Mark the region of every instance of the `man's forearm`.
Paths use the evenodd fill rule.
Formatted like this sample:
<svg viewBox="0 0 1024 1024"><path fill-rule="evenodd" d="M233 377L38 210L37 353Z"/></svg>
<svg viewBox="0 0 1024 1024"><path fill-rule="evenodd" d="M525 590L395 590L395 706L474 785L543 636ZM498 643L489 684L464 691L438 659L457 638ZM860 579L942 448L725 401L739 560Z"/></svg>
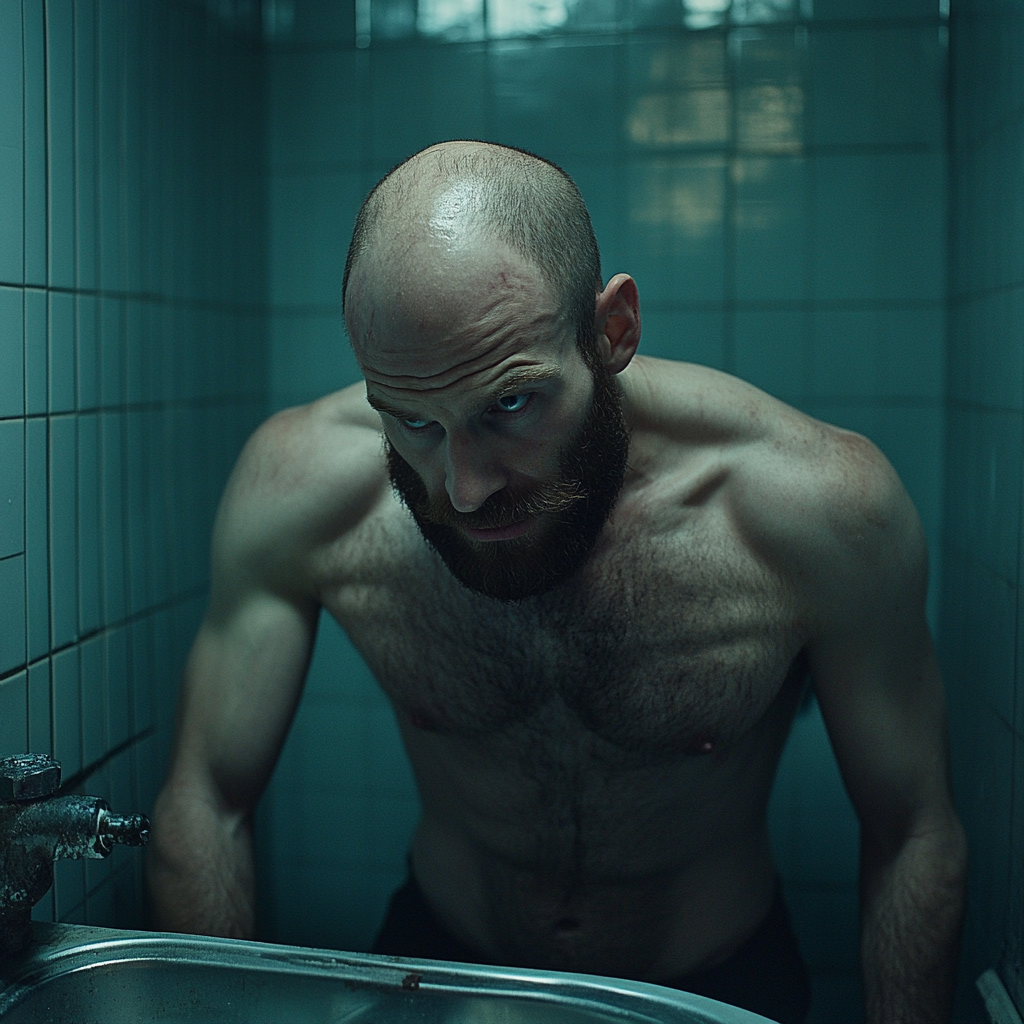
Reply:
<svg viewBox="0 0 1024 1024"><path fill-rule="evenodd" d="M255 927L254 900L254 872L251 829L248 818L221 815L208 805L165 790L157 801L153 817L153 837L147 856L147 877L154 927L162 930L241 938L253 938Z"/></svg>
<svg viewBox="0 0 1024 1024"><path fill-rule="evenodd" d="M887 861L862 845L862 926L861 947L867 1024L944 1024L949 1018L957 964L966 888L966 846L959 825L954 818L949 826L909 839L894 858Z"/></svg>

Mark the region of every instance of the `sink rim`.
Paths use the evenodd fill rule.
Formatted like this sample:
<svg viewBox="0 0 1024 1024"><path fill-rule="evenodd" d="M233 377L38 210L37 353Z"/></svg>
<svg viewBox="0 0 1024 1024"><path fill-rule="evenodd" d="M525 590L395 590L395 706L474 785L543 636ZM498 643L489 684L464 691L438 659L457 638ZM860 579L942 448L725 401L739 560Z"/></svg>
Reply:
<svg viewBox="0 0 1024 1024"><path fill-rule="evenodd" d="M422 990L429 993L552 1001L582 1009L634 1012L642 1017L660 1010L671 1021L674 1010L688 1013L709 1024L773 1024L765 1017L709 998L644 982L584 974L416 959L187 934L111 929L96 926L33 922L35 941L30 949L0 965L0 1020L38 989L61 977L110 965L147 963L191 964L218 968L343 979L374 990Z"/></svg>

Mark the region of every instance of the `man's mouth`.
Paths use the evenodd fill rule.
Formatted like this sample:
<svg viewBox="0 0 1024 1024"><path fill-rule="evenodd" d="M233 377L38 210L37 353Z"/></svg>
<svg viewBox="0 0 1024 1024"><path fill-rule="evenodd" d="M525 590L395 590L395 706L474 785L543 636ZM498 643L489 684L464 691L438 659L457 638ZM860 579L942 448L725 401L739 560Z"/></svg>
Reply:
<svg viewBox="0 0 1024 1024"><path fill-rule="evenodd" d="M475 528L463 527L462 529L466 536L473 541L484 542L503 541L515 539L525 534L534 522L533 518L527 518L508 525L490 528Z"/></svg>

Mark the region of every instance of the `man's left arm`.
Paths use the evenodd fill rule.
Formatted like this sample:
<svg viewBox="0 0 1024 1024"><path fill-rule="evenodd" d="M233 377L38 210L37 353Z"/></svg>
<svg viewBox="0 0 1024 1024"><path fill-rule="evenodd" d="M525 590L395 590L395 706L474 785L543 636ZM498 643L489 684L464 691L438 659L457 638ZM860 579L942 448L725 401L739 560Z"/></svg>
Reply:
<svg viewBox="0 0 1024 1024"><path fill-rule="evenodd" d="M948 774L946 709L942 681L926 619L927 551L920 521L896 475L880 453L861 438L848 439L853 450L840 484L820 511L814 566L807 566L814 636L807 647L819 703L846 786L861 825L861 953L867 1022L946 1022L950 1015L966 889L966 841L951 801Z"/></svg>

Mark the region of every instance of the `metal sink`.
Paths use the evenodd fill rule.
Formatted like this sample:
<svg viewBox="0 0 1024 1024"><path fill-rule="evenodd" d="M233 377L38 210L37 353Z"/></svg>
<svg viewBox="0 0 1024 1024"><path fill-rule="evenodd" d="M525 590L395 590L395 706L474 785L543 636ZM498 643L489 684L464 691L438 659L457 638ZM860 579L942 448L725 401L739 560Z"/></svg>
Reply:
<svg viewBox="0 0 1024 1024"><path fill-rule="evenodd" d="M0 968L0 1020L5 1024L134 1024L145 1021L187 1024L234 1022L255 1024L526 1024L765 1024L765 1018L710 999L647 984L581 975L406 959L173 934L123 931L80 926L35 924L35 945Z"/></svg>

